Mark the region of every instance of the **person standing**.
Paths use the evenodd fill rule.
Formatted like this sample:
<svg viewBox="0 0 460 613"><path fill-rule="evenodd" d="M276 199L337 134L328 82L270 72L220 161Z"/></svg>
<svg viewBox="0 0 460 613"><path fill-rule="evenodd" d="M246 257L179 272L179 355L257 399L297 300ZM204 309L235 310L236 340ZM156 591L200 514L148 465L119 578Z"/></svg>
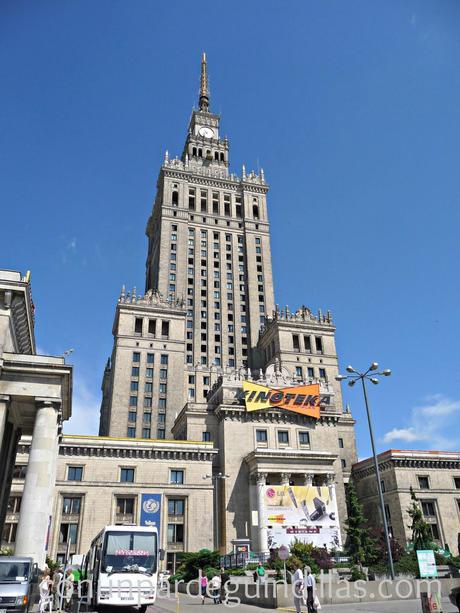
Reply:
<svg viewBox="0 0 460 613"><path fill-rule="evenodd" d="M259 582L262 584L265 583L265 569L261 563L259 561L259 563L256 570Z"/></svg>
<svg viewBox="0 0 460 613"><path fill-rule="evenodd" d="M221 579L220 575L214 575L211 580L210 585L212 595L214 603L214 604L218 604L219 603L221 599L220 595L221 591Z"/></svg>
<svg viewBox="0 0 460 613"><path fill-rule="evenodd" d="M200 578L200 584L201 604L205 605L204 604L207 591L208 581L206 574L202 574Z"/></svg>
<svg viewBox="0 0 460 613"><path fill-rule="evenodd" d="M63 569L61 565L59 568L54 571L53 576L53 583L52 585L54 597L54 606L53 608L57 611L59 611L61 607L61 596L64 592L63 577Z"/></svg>
<svg viewBox="0 0 460 613"><path fill-rule="evenodd" d="M221 571L220 577L221 579L220 597L219 602L220 604L224 603L225 605L227 602L227 587L230 580L230 576L226 571L224 567L221 567L220 571Z"/></svg>
<svg viewBox="0 0 460 613"><path fill-rule="evenodd" d="M52 582L48 573L43 575L42 580L39 585L39 598L40 596L39 605L39 609L40 613L44 613L48 608L51 613L52 605L52 599L51 592Z"/></svg>
<svg viewBox="0 0 460 613"><path fill-rule="evenodd" d="M292 578L292 582L294 598L294 605L297 613L301 613L302 605L304 601L304 576L302 571L300 567L296 564L296 569L294 574Z"/></svg>
<svg viewBox="0 0 460 613"><path fill-rule="evenodd" d="M304 586L306 597L306 601L307 609L308 613L315 613L314 602L314 598L316 591L316 580L309 566L305 566Z"/></svg>

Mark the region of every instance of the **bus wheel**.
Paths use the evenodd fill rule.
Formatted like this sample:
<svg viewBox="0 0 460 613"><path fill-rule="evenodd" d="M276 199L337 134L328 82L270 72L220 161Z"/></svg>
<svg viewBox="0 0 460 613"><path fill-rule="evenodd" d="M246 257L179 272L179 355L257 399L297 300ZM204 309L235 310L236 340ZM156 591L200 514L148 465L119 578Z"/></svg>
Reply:
<svg viewBox="0 0 460 613"><path fill-rule="evenodd" d="M147 607L147 605L141 605L139 608L139 613L146 613Z"/></svg>

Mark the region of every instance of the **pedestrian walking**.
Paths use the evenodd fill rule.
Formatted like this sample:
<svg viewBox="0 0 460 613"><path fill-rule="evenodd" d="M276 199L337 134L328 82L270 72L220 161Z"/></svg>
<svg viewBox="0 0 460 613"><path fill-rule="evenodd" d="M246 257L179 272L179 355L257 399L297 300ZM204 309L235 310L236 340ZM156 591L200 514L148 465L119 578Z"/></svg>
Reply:
<svg viewBox="0 0 460 613"><path fill-rule="evenodd" d="M304 603L304 576L301 568L296 564L296 569L292 578L292 582L294 599L294 604L296 613L301 613L302 606Z"/></svg>
<svg viewBox="0 0 460 613"><path fill-rule="evenodd" d="M201 600L201 604L204 604L207 591L208 581L207 576L203 574L200 578L200 588Z"/></svg>
<svg viewBox="0 0 460 613"><path fill-rule="evenodd" d="M307 609L308 613L313 613L317 610L314 603L316 594L316 580L309 566L306 566L304 570L304 590L305 592Z"/></svg>

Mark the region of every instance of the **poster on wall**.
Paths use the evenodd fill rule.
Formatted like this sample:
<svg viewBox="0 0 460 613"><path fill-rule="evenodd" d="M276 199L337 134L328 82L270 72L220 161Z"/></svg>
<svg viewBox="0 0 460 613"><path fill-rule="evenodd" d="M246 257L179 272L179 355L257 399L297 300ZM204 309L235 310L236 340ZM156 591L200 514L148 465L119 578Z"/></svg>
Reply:
<svg viewBox="0 0 460 613"><path fill-rule="evenodd" d="M159 541L160 543L161 509L161 504L162 494L141 494L140 526L150 526L158 528Z"/></svg>
<svg viewBox="0 0 460 613"><path fill-rule="evenodd" d="M295 540L303 542L309 542L321 547L325 546L329 549L340 547L340 534L337 507L334 488L326 486L311 486L267 485L264 489L264 513L263 522L268 531L269 547L274 548L284 545L288 546Z"/></svg>

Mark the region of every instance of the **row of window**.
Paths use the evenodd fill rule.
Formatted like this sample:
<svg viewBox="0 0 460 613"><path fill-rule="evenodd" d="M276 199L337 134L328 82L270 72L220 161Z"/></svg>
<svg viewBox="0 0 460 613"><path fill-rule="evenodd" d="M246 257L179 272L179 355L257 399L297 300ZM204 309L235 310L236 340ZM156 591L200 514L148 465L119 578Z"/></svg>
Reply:
<svg viewBox="0 0 460 613"><path fill-rule="evenodd" d="M295 366L295 373L296 377L304 381L304 371L302 366ZM315 367L306 367L306 379L315 379ZM318 369L318 378L323 380L327 380L326 372L325 368L322 367Z"/></svg>
<svg viewBox="0 0 460 613"><path fill-rule="evenodd" d="M84 468L83 466L67 466L67 481L82 481ZM120 467L119 480L121 483L134 482L135 472L135 468L125 467ZM169 484L183 484L185 471L182 469L171 469L169 473Z"/></svg>
<svg viewBox="0 0 460 613"><path fill-rule="evenodd" d="M303 350L307 353L312 353L312 346L315 346L315 353L323 354L323 342L321 336L317 336L313 337L313 343L311 335L303 335ZM292 334L292 339L293 347L294 351L302 351L301 342L302 336L298 334Z"/></svg>
<svg viewBox="0 0 460 613"><path fill-rule="evenodd" d="M157 319L147 319L147 324L144 323L147 318L136 317L134 320L134 334L137 336L143 336L156 337L157 331ZM158 329L161 330L161 338L165 339L169 338L170 321L166 320L162 320L160 325L162 326L158 325Z"/></svg>
<svg viewBox="0 0 460 613"><path fill-rule="evenodd" d="M132 361L134 365L140 364L141 360L141 353L136 351L132 355ZM146 353L146 361L147 365L153 365L155 361L155 353ZM160 354L160 365L168 365L169 358L167 354Z"/></svg>
<svg viewBox="0 0 460 613"><path fill-rule="evenodd" d="M308 431L298 431L298 441L300 446L310 446L310 435ZM264 429L256 429L256 439L257 443L268 444L268 430ZM289 445L289 431L285 430L277 430L277 439L279 444L284 445Z"/></svg>

